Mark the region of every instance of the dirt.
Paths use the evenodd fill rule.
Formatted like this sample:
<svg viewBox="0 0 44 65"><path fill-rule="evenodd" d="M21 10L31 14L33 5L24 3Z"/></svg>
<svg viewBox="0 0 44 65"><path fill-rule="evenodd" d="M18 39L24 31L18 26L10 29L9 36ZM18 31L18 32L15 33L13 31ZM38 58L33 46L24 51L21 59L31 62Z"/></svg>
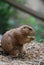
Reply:
<svg viewBox="0 0 44 65"><path fill-rule="evenodd" d="M32 43L28 43L24 45L23 50L27 53L25 55L21 54L25 57L21 58L23 57L18 58L20 57L14 58L12 58L12 57L8 55L9 56L0 55L0 65L44 65L44 41L43 43L39 43L35 41L30 42Z"/></svg>

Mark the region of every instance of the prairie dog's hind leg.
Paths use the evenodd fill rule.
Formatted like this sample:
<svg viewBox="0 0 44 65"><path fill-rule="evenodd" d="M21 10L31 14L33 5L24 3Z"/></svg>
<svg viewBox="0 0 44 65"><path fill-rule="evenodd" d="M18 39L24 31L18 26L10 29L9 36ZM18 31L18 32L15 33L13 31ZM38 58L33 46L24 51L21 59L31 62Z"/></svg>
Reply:
<svg viewBox="0 0 44 65"><path fill-rule="evenodd" d="M14 48L8 53L13 57L18 57L19 53L19 51L14 49Z"/></svg>

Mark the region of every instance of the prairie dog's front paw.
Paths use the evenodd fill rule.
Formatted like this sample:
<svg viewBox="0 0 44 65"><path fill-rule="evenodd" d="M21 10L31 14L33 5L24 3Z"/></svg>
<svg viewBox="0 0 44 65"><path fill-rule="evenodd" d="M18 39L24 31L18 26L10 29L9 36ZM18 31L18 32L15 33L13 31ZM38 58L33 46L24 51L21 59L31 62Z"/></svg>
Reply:
<svg viewBox="0 0 44 65"><path fill-rule="evenodd" d="M35 37L33 36L28 36L29 40L31 41L35 39Z"/></svg>

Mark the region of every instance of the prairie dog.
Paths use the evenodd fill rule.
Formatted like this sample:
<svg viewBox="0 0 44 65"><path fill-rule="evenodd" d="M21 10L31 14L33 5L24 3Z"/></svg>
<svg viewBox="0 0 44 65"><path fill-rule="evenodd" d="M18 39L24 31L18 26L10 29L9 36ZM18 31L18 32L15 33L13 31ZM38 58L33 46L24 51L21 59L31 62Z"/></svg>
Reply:
<svg viewBox="0 0 44 65"><path fill-rule="evenodd" d="M13 56L18 56L19 53L22 49L23 45L32 41L34 39L32 38L31 38L26 37L34 34L34 30L31 26L27 25L23 25L18 28L12 29L8 31L5 33L4 34L1 41L2 48L8 53Z"/></svg>

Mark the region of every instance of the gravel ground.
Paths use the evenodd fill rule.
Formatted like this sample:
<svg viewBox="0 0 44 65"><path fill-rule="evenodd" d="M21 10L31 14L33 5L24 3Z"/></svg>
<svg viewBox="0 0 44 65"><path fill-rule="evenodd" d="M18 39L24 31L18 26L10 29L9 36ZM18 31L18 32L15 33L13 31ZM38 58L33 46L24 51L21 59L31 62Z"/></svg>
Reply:
<svg viewBox="0 0 44 65"><path fill-rule="evenodd" d="M24 56L23 54L24 58L13 58L9 56L6 56L0 55L0 65L44 65L44 43L40 43L33 41L30 43L25 44L23 48L26 53Z"/></svg>

